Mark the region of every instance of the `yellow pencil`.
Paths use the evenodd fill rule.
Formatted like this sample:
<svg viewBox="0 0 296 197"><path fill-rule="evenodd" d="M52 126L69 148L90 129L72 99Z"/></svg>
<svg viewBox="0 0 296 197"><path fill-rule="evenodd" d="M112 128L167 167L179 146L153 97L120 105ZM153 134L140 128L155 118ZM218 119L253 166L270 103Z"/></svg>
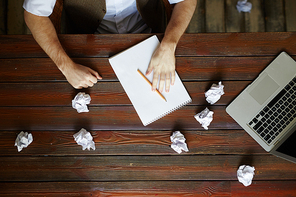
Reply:
<svg viewBox="0 0 296 197"><path fill-rule="evenodd" d="M137 70L140 75L152 86L152 84L145 76L139 69ZM156 89L156 91L167 103L167 101L163 95Z"/></svg>

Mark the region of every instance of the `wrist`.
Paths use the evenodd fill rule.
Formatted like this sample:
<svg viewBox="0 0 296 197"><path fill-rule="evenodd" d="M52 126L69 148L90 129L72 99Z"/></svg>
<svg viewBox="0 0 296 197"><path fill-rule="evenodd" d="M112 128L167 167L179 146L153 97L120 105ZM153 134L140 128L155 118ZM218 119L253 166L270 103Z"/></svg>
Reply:
<svg viewBox="0 0 296 197"><path fill-rule="evenodd" d="M177 44L177 42L172 41L165 39L163 39L160 45L160 48L167 49L168 49L173 52L175 52Z"/></svg>
<svg viewBox="0 0 296 197"><path fill-rule="evenodd" d="M59 70L64 74L66 73L69 68L73 67L74 62L70 59L72 58L66 57L65 58L54 61Z"/></svg>

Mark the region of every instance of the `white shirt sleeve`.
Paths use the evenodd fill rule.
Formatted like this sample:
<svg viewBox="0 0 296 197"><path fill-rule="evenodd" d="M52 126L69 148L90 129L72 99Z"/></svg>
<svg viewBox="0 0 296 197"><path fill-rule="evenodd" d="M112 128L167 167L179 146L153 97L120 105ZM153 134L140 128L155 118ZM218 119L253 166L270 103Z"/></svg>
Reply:
<svg viewBox="0 0 296 197"><path fill-rule="evenodd" d="M184 0L168 0L170 4L175 4L183 1Z"/></svg>
<svg viewBox="0 0 296 197"><path fill-rule="evenodd" d="M49 16L52 14L56 1L57 0L24 0L23 7L24 9L32 14L39 16Z"/></svg>

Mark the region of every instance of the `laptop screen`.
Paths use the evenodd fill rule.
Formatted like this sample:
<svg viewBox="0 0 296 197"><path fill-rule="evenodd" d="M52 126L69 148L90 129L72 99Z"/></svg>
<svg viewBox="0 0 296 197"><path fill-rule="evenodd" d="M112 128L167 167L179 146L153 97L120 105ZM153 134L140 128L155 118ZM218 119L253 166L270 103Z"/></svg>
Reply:
<svg viewBox="0 0 296 197"><path fill-rule="evenodd" d="M287 155L291 157L296 158L296 133L294 130L294 133L287 138L276 150L277 152Z"/></svg>

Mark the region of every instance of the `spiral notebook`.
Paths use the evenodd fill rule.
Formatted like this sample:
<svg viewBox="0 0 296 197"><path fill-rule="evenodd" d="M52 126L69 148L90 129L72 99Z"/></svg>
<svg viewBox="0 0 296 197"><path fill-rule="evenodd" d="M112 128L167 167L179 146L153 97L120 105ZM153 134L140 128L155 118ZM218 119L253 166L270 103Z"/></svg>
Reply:
<svg viewBox="0 0 296 197"><path fill-rule="evenodd" d="M191 99L177 73L175 73L175 84L171 87L169 92L162 91L162 95L166 98L167 102L156 92L151 91L151 85L137 72L138 68L142 73L146 73L151 58L154 52L160 43L156 36L153 36L132 47L110 58L109 61L115 73L128 96L143 124L145 126L161 118L187 104L191 102ZM153 73L145 77L152 83Z"/></svg>

